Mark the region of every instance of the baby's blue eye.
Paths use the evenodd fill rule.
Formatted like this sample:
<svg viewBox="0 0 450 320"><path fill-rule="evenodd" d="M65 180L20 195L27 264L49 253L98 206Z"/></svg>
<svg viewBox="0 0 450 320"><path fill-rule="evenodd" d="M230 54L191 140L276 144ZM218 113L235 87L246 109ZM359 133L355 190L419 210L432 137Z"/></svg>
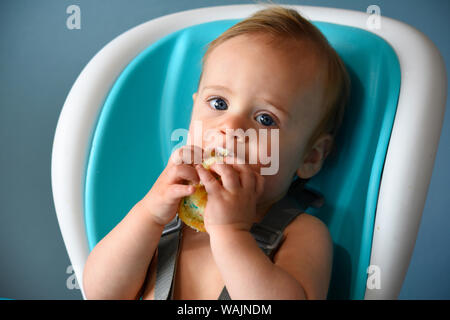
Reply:
<svg viewBox="0 0 450 320"><path fill-rule="evenodd" d="M214 98L210 100L209 99L210 106L215 109L218 110L225 110L227 109L227 105L225 101L223 99L219 98ZM211 103L212 102L214 103Z"/></svg>
<svg viewBox="0 0 450 320"><path fill-rule="evenodd" d="M262 124L262 125L266 126L270 126L275 125L275 122L270 115L266 114L261 114L256 117L256 120Z"/></svg>

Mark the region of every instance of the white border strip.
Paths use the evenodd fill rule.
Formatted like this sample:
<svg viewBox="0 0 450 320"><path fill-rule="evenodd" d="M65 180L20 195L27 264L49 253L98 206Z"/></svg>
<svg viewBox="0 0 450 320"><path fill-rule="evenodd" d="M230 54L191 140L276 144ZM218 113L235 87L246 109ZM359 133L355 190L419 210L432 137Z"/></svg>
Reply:
<svg viewBox="0 0 450 320"><path fill-rule="evenodd" d="M366 298L397 298L410 260L424 205L439 140L445 107L447 82L444 63L437 49L425 35L410 26L390 18L382 17L381 30L369 30L385 39L395 50L399 58L401 69L402 84L397 112L382 179L376 216L371 264L376 264L382 269L382 287L378 290L366 290ZM82 71L71 89L63 107L56 128L52 154L52 186L56 213L68 254L73 266L77 279L81 280L84 266L89 253L84 221L83 199L85 172L91 138L100 109L109 90L120 73L132 59L152 43L164 36L180 29L197 24L216 20L245 18L263 7L259 5L231 5L196 9L175 13L146 22L118 36L97 53ZM365 29L368 16L365 12L319 7L283 5L297 10L309 19L345 25ZM83 283L78 281L84 298Z"/></svg>

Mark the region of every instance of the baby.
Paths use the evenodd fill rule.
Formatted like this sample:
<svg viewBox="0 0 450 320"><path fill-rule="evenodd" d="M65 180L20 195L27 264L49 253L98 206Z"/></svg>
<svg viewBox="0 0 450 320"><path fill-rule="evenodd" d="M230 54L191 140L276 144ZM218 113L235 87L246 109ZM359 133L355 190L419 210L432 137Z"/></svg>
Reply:
<svg viewBox="0 0 450 320"><path fill-rule="evenodd" d="M187 155L193 156L198 150L226 146L201 138L201 146L192 141L174 152L166 167L145 197L135 205L121 222L99 242L88 257L83 274L83 286L87 299L153 299L156 275L157 249L164 226L175 217L180 199L195 192L192 184L203 183L208 194L208 201L204 212L205 232L198 232L188 227L183 227L173 289L173 299L217 299L225 285L232 299L326 299L332 268L332 241L327 228L320 220L306 213L301 214L290 223L284 232L284 240L272 259L266 256L257 244L250 232L251 226L262 219L273 204L285 196L295 175L302 179L308 179L316 174L333 148L335 136L340 125L350 89L349 77L340 58L317 28L293 10L278 6L271 6L236 24L211 43L203 59L203 68L197 92L193 94L193 108L190 131L194 123L201 123L204 131L211 131L229 141L228 130L278 130L277 141L267 140L266 147L251 141L245 147L245 154L263 147L272 150L269 144L278 143L279 165L276 174L262 175L260 170L268 165L259 160L254 163L237 163L232 155L223 163L214 163L208 170L192 162L184 161ZM246 143L246 139L232 139L233 148Z"/></svg>

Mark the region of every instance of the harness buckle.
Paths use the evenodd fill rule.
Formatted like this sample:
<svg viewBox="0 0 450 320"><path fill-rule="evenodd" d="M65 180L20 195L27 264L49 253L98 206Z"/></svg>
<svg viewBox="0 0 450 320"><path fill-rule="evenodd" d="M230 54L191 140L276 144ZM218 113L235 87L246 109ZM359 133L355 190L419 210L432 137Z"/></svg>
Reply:
<svg viewBox="0 0 450 320"><path fill-rule="evenodd" d="M259 247L262 249L271 251L274 250L279 246L283 239L283 232L275 229L268 226L254 223L250 231L255 239L258 243Z"/></svg>
<svg viewBox="0 0 450 320"><path fill-rule="evenodd" d="M182 222L180 218L178 217L178 213L175 218L172 221L165 225L164 229L161 236L164 236L170 234L179 230L182 226Z"/></svg>

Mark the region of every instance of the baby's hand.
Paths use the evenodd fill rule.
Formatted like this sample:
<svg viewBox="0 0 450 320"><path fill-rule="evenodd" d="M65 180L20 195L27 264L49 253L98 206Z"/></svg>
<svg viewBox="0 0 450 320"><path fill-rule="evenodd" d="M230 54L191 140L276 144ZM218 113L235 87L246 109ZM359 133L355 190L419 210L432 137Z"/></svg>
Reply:
<svg viewBox="0 0 450 320"><path fill-rule="evenodd" d="M193 166L194 162L194 156L197 158L199 154L201 162L202 149L198 147L190 145L179 148L174 151L171 156L166 167L150 190L142 200L145 206L156 223L163 226L170 222L175 216L181 198L190 195L196 190L192 185L187 185L188 181L194 184L199 184L199 178L196 171ZM195 163L198 163L198 158Z"/></svg>
<svg viewBox="0 0 450 320"><path fill-rule="evenodd" d="M250 230L256 215L256 203L257 199L262 193L264 185L264 179L260 174L255 172L247 165L233 163L233 158L226 157L226 161L222 164L215 163L209 168L220 176L221 182L214 177L212 173L201 166L196 165L197 172L208 194L208 199L204 213L205 228L209 234L216 228L232 228L242 230Z"/></svg>

